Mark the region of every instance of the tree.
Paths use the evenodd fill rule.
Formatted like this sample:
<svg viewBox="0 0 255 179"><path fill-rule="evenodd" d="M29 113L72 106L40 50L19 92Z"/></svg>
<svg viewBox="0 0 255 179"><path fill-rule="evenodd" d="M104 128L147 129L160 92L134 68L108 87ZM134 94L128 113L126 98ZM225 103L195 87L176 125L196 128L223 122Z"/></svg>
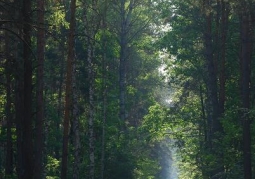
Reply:
<svg viewBox="0 0 255 179"><path fill-rule="evenodd" d="M253 42L251 37L253 37L253 32L254 28L252 25L252 21L248 3L245 2L241 4L240 26L241 25L240 31L241 43L241 52L240 56L241 72L241 77L240 81L241 89L242 114L241 118L243 125L243 140L244 174L244 178L247 179L251 179L252 177L252 166L251 159L252 161L251 152L251 120L248 113L249 113L250 107L250 94L251 72L251 64L252 56Z"/></svg>
<svg viewBox="0 0 255 179"><path fill-rule="evenodd" d="M32 73L33 71L32 64L31 37L31 21L32 23L31 17L32 7L31 0L24 0L22 6L22 17L23 17L22 21L23 25L22 29L23 35L23 53L22 57L24 61L24 94L23 92L24 105L21 112L24 117L22 123L22 153L23 157L22 162L23 170L20 177L23 178L32 179L34 175L33 172L33 148L32 129L32 125L33 121L32 114L33 113L32 108ZM21 106L23 105L22 103Z"/></svg>
<svg viewBox="0 0 255 179"><path fill-rule="evenodd" d="M5 110L6 110L7 130L7 135L6 154L5 174L5 176L11 176L13 173L13 149L12 130L11 130L13 123L13 115L11 115L12 107L11 102L12 104L11 90L12 92L12 77L11 66L13 59L12 61L11 57L8 52L10 51L10 39L9 35L11 35L7 32L5 32L5 66L6 86L6 105Z"/></svg>
<svg viewBox="0 0 255 179"><path fill-rule="evenodd" d="M71 117L72 105L72 100L73 74L73 69L75 54L74 48L75 42L75 27L76 23L75 19L76 5L76 0L71 0L70 11L71 11L70 16L69 36L68 37L68 53L66 69L66 80L65 101L65 110L63 128L64 126L63 133L63 145L62 152L61 173L61 179L63 179L67 178L67 168L68 162L67 164L68 156L68 149L69 127Z"/></svg>
<svg viewBox="0 0 255 179"><path fill-rule="evenodd" d="M35 127L36 131L35 150L35 161L34 170L35 178L39 179L43 178L43 168L44 170L43 161L44 139L44 134L43 136L44 128L44 102L43 104L44 99L43 95L44 89L44 64L45 42L45 28L44 15L45 7L44 0L38 0L37 3L37 23L38 21L37 28L37 59L38 63L37 70L37 89L36 93L37 97L36 101L37 105L36 116L36 123Z"/></svg>

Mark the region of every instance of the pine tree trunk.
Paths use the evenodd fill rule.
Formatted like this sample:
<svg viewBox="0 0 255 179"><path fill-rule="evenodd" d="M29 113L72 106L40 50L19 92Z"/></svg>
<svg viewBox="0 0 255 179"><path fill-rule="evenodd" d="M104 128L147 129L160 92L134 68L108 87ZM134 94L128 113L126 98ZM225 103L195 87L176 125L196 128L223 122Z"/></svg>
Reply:
<svg viewBox="0 0 255 179"><path fill-rule="evenodd" d="M37 87L36 100L37 104L36 115L35 132L36 130L35 151L35 163L34 174L36 179L42 179L43 177L43 151L44 145L43 147L44 141L43 133L44 123L44 113L43 115L44 107L43 99L44 71L44 61L45 43L45 39L44 18L44 0L37 0L37 23L38 21L37 29L38 27L37 34L37 59L38 63L37 72Z"/></svg>
<svg viewBox="0 0 255 179"><path fill-rule="evenodd" d="M67 174L68 166L67 168L68 162L68 149L69 127L71 115L72 103L72 81L74 57L75 51L74 53L75 37L75 20L76 4L76 0L71 0L71 13L69 33L68 42L68 54L66 70L67 70L66 75L66 83L65 110L63 128L63 141L62 152L61 173L61 179L65 179L67 178Z"/></svg>
<svg viewBox="0 0 255 179"><path fill-rule="evenodd" d="M74 140L74 156L73 173L73 179L77 179L81 178L79 177L80 159L80 150L81 146L80 141L79 124L79 116L78 101L78 97L76 83L76 66L74 63L73 68L73 124Z"/></svg>
<svg viewBox="0 0 255 179"><path fill-rule="evenodd" d="M252 173L251 152L251 120L249 116L250 102L250 91L251 73L251 69L252 47L252 41L251 36L250 25L251 21L249 12L245 9L242 13L241 18L241 34L240 32L241 40L241 89L242 111L243 133L243 141L244 173L244 179L252 179Z"/></svg>
<svg viewBox="0 0 255 179"><path fill-rule="evenodd" d="M60 131L61 130L60 127L60 119L62 119L63 115L63 93L62 95L63 91L64 75L64 64L65 66L64 60L61 60L60 65L60 74L58 90L58 100L57 115L59 120L56 121L55 129L56 131ZM55 152L55 158L59 160L60 158L60 153L61 147L57 145L56 146L54 150ZM60 52L61 50L62 56L65 56L65 52L60 48L59 47ZM59 44L65 43L63 42Z"/></svg>
<svg viewBox="0 0 255 179"><path fill-rule="evenodd" d="M11 176L13 172L13 149L12 132L11 130L13 122L12 117L13 117L11 113L11 91L12 91L11 87L12 83L11 76L11 59L9 55L10 50L9 47L10 43L9 42L9 34L7 31L5 34L5 60L6 58L5 66L6 84L6 111L7 129L7 135L6 154L6 159L5 172L5 176Z"/></svg>
<svg viewBox="0 0 255 179"><path fill-rule="evenodd" d="M32 73L32 69L31 46L31 12L32 14L31 7L31 0L23 0L23 7L22 11L23 15L23 40L24 38L23 47L24 71L24 107L23 111L24 119L23 123L22 150L24 170L22 174L22 178L31 179L33 178L33 154L34 150L33 149L32 128Z"/></svg>
<svg viewBox="0 0 255 179"><path fill-rule="evenodd" d="M220 62L219 87L219 111L220 115L223 115L225 106L225 92L226 74L225 70L226 62L226 46L228 26L229 7L228 3L227 3L222 0L221 1L221 37L220 50L221 52L219 58L220 56Z"/></svg>
<svg viewBox="0 0 255 179"><path fill-rule="evenodd" d="M217 66L216 59L214 59L215 55L213 51L213 34L212 29L213 19L213 15L211 11L212 5L210 0L204 0L204 4L205 26L204 38L205 56L207 71L208 73L207 78L208 100L208 107L207 105L208 113L207 117L208 119L207 123L208 129L208 146L207 151L214 155L216 163L220 163L217 165L215 165L210 168L208 173L210 178L217 177L224 173L224 167L221 162L222 158L222 152L219 147L219 143L216 142L220 137L222 133L223 129L220 120L220 115L218 95L217 72ZM219 19L215 20L219 22ZM217 45L219 44L214 44Z"/></svg>

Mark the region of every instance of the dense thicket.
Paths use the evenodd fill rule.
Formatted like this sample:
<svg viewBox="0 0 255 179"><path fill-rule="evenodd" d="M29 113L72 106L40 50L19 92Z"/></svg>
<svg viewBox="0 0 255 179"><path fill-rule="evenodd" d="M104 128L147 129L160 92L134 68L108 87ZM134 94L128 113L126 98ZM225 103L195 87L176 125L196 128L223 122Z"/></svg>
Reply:
<svg viewBox="0 0 255 179"><path fill-rule="evenodd" d="M254 38L255 2L251 0L170 0L151 1L141 0L78 0L62 1L40 0L35 1L27 0L0 0L0 120L0 178L37 179L46 178L133 179L165 179L169 177L185 179L221 179L251 179L254 175L254 118Z"/></svg>

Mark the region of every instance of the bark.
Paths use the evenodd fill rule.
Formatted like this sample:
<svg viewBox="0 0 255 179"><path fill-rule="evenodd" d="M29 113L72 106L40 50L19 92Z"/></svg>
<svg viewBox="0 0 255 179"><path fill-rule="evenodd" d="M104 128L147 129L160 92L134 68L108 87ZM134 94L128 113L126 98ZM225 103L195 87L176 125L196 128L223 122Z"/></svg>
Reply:
<svg viewBox="0 0 255 179"><path fill-rule="evenodd" d="M69 29L68 46L68 53L66 71L67 69L66 76L66 81L65 102L65 110L63 128L63 141L62 152L61 173L61 179L66 179L67 177L68 153L68 146L69 128L71 115L72 103L72 75L73 69L74 57L75 51L74 53L75 37L75 27L76 23L75 20L76 4L76 0L71 0L71 7L70 25Z"/></svg>
<svg viewBox="0 0 255 179"><path fill-rule="evenodd" d="M249 12L247 11L243 11L241 17L241 34L240 32L241 40L241 89L242 111L243 133L243 146L244 168L244 178L247 179L251 179L252 177L251 146L251 120L248 114L249 114L250 104L250 93L251 71L252 48L251 32L250 27L250 25L251 21Z"/></svg>
<svg viewBox="0 0 255 179"><path fill-rule="evenodd" d="M207 82L208 88L208 96L211 107L211 115L212 121L211 121L208 123L211 127L211 132L213 133L219 130L220 126L220 124L218 120L219 109L218 109L217 82L217 78L216 69L213 56L212 35L212 15L211 13L207 13L206 16L206 30L204 34L205 48L205 55L207 68L208 74L208 84ZM210 5L208 0L206 0L206 6L209 7Z"/></svg>
<svg viewBox="0 0 255 179"><path fill-rule="evenodd" d="M85 6L86 11L84 15L84 21L86 25L85 32L87 36L87 45L88 43L87 52L88 76L89 88L88 100L89 104L88 128L89 146L89 174L88 178L90 179L94 179L95 177L95 133L94 129L95 111L94 97L95 93L95 76L94 61L95 55L94 57L95 43L95 36L97 29L98 31L99 24L98 15L96 11L98 7L97 1L93 0L91 4L93 11L89 12L92 14L88 14L90 8Z"/></svg>
<svg viewBox="0 0 255 179"><path fill-rule="evenodd" d="M215 160L221 164L211 167L208 174L210 178L220 177L219 176L224 173L224 167L221 162L223 153L219 149L219 144L217 141L222 134L223 130L222 126L220 122L220 113L218 95L217 72L217 68L216 64L217 58L215 59L215 55L213 51L213 35L212 28L213 20L213 15L211 11L212 6L210 0L204 0L205 28L204 36L205 56L207 71L208 73L207 78L208 100L208 113L207 117L208 119L207 124L208 128L208 146L207 150L215 156ZM219 19L215 20L219 22ZM216 52L216 57L218 57L217 54ZM215 38L218 39L218 37ZM219 44L214 44L217 45Z"/></svg>
<svg viewBox="0 0 255 179"><path fill-rule="evenodd" d="M15 103L14 109L15 107L15 117L14 115L15 120L16 130L15 132L17 137L16 141L17 155L16 164L17 178L20 179L22 178L22 174L24 170L23 159L24 158L22 145L23 137L23 133L24 109L24 61L20 55L18 49L18 43L14 43L13 45L14 53L14 67L15 69L13 73L14 75L15 100L14 105ZM21 8L15 9L14 16L14 17L18 19L21 22L23 22ZM21 37L22 37L22 24L18 24L17 26L13 27L13 31ZM22 7L22 3L18 0L14 0L14 4L18 7Z"/></svg>
<svg viewBox="0 0 255 179"><path fill-rule="evenodd" d="M22 134L23 128L23 122L24 118L23 116L24 102L24 98L23 93L24 89L23 76L18 73L23 71L22 62L17 59L16 64L16 71L18 72L15 76L15 116L16 128L17 144L16 142L17 148L17 164L16 169L17 167L17 173L18 179L22 179L23 164L22 144L23 132Z"/></svg>
<svg viewBox="0 0 255 179"><path fill-rule="evenodd" d="M78 100L78 96L75 81L76 83L76 66L74 63L73 70L73 123L74 141L74 157L73 174L73 179L77 179L81 178L79 176L80 160L81 162L80 155L80 150L81 146L80 141L79 124L79 117Z"/></svg>
<svg viewBox="0 0 255 179"><path fill-rule="evenodd" d="M131 18L131 15L133 11L135 1L131 0L129 3L129 5L127 9L126 8L126 0L121 0L120 5L121 26L120 33L120 39L119 43L120 47L120 52L119 71L119 112L120 120L125 123L124 125L128 124L127 123L126 118L127 118L126 109L126 74L127 76L126 65L128 56L127 52L128 48L128 42ZM124 131L126 127L127 126L122 126L122 130Z"/></svg>
<svg viewBox="0 0 255 179"><path fill-rule="evenodd" d="M220 115L223 115L225 106L225 99L226 101L225 93L226 75L225 69L226 63L226 45L228 26L229 7L228 3L227 3L222 0L221 1L221 37L220 52L221 50L220 57L220 65L219 84L219 111Z"/></svg>
<svg viewBox="0 0 255 179"><path fill-rule="evenodd" d="M56 131L60 131L60 124L59 126L60 120L59 122L60 118L61 120L63 116L63 101L62 101L63 96L62 92L63 93L64 74L65 70L64 72L64 60L61 60L60 65L60 74L58 90L58 101L57 114L59 115L57 115L59 120L58 121L56 121L56 125L55 129ZM60 154L61 146L60 148L57 144L54 150L55 152L55 157L56 159L60 159ZM62 53L62 56L65 56L65 54L63 50L61 49L63 48L59 48L59 49ZM63 42L61 43L59 44L61 44L65 43Z"/></svg>
<svg viewBox="0 0 255 179"><path fill-rule="evenodd" d="M13 149L12 132L11 130L13 122L11 112L11 93L12 89L11 84L12 86L11 73L11 60L9 54L10 50L9 45L9 33L6 32L5 35L5 60L6 58L5 66L6 84L6 111L7 131L7 135L6 154L5 175L6 176L11 176L13 173Z"/></svg>
<svg viewBox="0 0 255 179"><path fill-rule="evenodd" d="M35 167L34 171L35 177L36 179L40 179L43 178L43 151L44 145L43 147L44 139L43 133L44 123L44 112L43 114L44 108L43 98L44 72L44 61L45 43L45 39L44 18L44 0L37 0L37 23L38 21L37 28L37 59L38 63L37 72L37 87L36 100L37 104L36 117L35 129L36 127L35 154Z"/></svg>
<svg viewBox="0 0 255 179"><path fill-rule="evenodd" d="M208 144L209 148L212 148L212 140L213 126L214 112L215 114L214 108L214 104L213 104L215 101L214 97L215 95L215 88L214 84L216 80L215 77L215 73L213 56L212 47L212 26L211 28L212 18L210 13L206 15L206 28L204 34L205 55L206 65L208 74L207 77L208 100L207 109L208 113L207 117L208 133ZM210 5L206 4L206 8L207 7Z"/></svg>
<svg viewBox="0 0 255 179"><path fill-rule="evenodd" d="M24 119L23 124L22 149L24 172L22 172L22 178L31 179L33 178L33 155L34 149L33 151L32 129L32 75L32 67L31 48L30 50L31 44L31 0L23 0L23 7L22 11L23 15L23 49L24 71L24 106L23 110Z"/></svg>

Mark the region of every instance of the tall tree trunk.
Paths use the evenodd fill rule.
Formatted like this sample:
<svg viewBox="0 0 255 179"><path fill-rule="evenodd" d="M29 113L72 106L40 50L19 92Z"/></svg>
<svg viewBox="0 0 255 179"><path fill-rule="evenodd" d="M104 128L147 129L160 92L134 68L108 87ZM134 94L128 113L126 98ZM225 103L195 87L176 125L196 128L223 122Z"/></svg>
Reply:
<svg viewBox="0 0 255 179"><path fill-rule="evenodd" d="M208 74L207 78L208 96L208 124L207 122L209 133L208 144L209 148L207 149L210 153L214 155L216 162L220 164L212 166L209 172L209 177L214 178L219 176L224 173L224 167L222 161L221 163L223 153L219 149L219 144L217 141L222 134L223 129L220 120L220 115L218 95L217 72L216 59L214 59L213 44L212 36L213 36L212 28L213 20L213 15L211 11L212 5L210 0L204 0L204 7L205 21L206 25L204 35L205 55L206 63Z"/></svg>
<svg viewBox="0 0 255 179"><path fill-rule="evenodd" d="M15 118L16 126L17 144L16 142L17 148L17 163L16 167L17 169L17 173L18 179L22 179L22 171L24 171L23 167L24 167L23 163L22 144L23 132L22 134L23 128L23 124L24 118L23 114L24 102L24 98L23 93L24 89L23 76L18 73L23 71L22 63L18 58L16 61L16 73L18 74L15 74Z"/></svg>
<svg viewBox="0 0 255 179"><path fill-rule="evenodd" d="M127 119L126 106L126 77L127 73L126 69L128 54L128 44L130 33L131 14L132 14L135 2L134 0L130 0L128 7L126 7L127 0L121 0L120 3L120 12L121 20L120 35L119 33L120 39L119 43L120 47L120 51L119 72L119 114L121 122L124 122L124 126L122 126L122 130L125 130L127 124L126 117Z"/></svg>
<svg viewBox="0 0 255 179"><path fill-rule="evenodd" d="M225 92L226 74L225 70L226 62L226 45L227 35L229 10L229 4L221 0L221 35L220 52L221 52L219 57L220 59L219 84L219 111L220 115L223 115L225 106Z"/></svg>
<svg viewBox="0 0 255 179"><path fill-rule="evenodd" d="M251 29L250 23L251 23L250 15L247 7L246 6L243 10L240 21L241 21L241 30L240 34L241 38L241 92L242 108L243 136L243 144L244 166L244 178L247 179L251 179L252 177L252 173L251 152L251 120L249 116L250 102L250 93L251 71L252 48L252 46Z"/></svg>
<svg viewBox="0 0 255 179"><path fill-rule="evenodd" d="M81 146L80 141L79 124L79 117L78 100L77 87L75 81L76 83L76 66L74 62L73 69L73 126L72 124L74 135L74 156L73 173L73 179L77 179L81 178L79 177L80 159L80 148Z"/></svg>
<svg viewBox="0 0 255 179"><path fill-rule="evenodd" d="M68 153L68 149L69 127L71 115L72 103L72 75L73 69L74 57L75 51L74 53L75 37L75 27L76 23L75 20L76 4L76 0L71 0L71 4L70 9L71 11L70 20L69 34L68 41L68 53L66 71L67 69L66 76L66 91L65 96L65 110L63 128L64 128L63 133L63 141L62 152L61 173L61 179L66 179L67 177Z"/></svg>
<svg viewBox="0 0 255 179"><path fill-rule="evenodd" d="M37 28L37 59L38 63L37 72L37 91L36 95L37 99L36 100L37 104L36 115L35 132L36 130L35 151L35 163L34 174L36 179L42 179L43 177L43 151L44 145L43 147L44 141L43 133L44 123L44 113L43 115L44 107L43 98L44 72L44 61L45 43L45 39L44 18L44 0L37 0L37 23L38 21Z"/></svg>
<svg viewBox="0 0 255 179"><path fill-rule="evenodd" d="M220 126L220 124L218 120L218 114L219 112L218 107L217 86L217 78L216 69L213 56L212 35L212 14L210 13L205 12L206 27L204 35L205 49L205 56L208 74L208 79L207 83L208 89L208 96L209 106L210 110L208 115L209 119L208 124L210 128L210 136L213 136L213 132L214 133L219 130ZM210 4L209 0L205 0L204 5L205 7L205 11L209 11L208 9L210 8ZM210 144L212 139L209 139Z"/></svg>
<svg viewBox="0 0 255 179"><path fill-rule="evenodd" d="M23 127L24 115L23 117L24 109L24 75L23 77L24 69L24 61L19 58L18 49L18 45L16 44L14 48L16 49L15 55L14 60L15 58L15 69L14 73L15 83L15 115L16 133L17 139L16 143L17 153L17 160L16 165L17 175L18 179L22 179L22 172L24 171L23 167L23 159L22 148L23 132ZM21 29L17 30L17 33L21 34L20 30ZM16 1L17 5L18 4L20 3ZM17 14L21 15L18 13L17 13Z"/></svg>
<svg viewBox="0 0 255 179"><path fill-rule="evenodd" d="M61 60L60 65L60 74L58 90L58 101L57 112L58 120L56 122L55 129L56 131L60 131L60 119L62 119L63 115L63 101L62 101L63 96L62 92L63 93L64 74L65 73L64 68L65 63L64 60ZM60 153L61 147L57 145L56 146L54 150L55 152L55 157L56 159L60 159ZM59 48L63 57L65 56L65 53L62 48ZM65 42L63 42L59 44L63 44Z"/></svg>
<svg viewBox="0 0 255 179"><path fill-rule="evenodd" d="M34 150L33 149L32 128L32 69L31 46L31 12L32 14L31 7L31 0L23 0L23 7L22 11L23 15L23 48L24 70L24 109L23 114L24 116L23 127L22 154L24 158L23 163L24 167L24 171L22 174L22 178L31 179L33 178L33 154Z"/></svg>
<svg viewBox="0 0 255 179"><path fill-rule="evenodd" d="M84 17L84 21L86 25L85 29L85 33L87 36L87 45L88 43L87 52L88 76L89 88L89 112L88 121L89 153L89 174L88 178L90 179L94 179L95 177L95 133L94 129L95 111L94 99L95 91L95 74L94 61L95 55L94 57L95 45L95 38L96 32L98 29L100 21L96 18L98 18L98 5L96 0L92 0L91 5L92 9L91 13L90 11L90 7L86 6L84 8L86 12L85 11Z"/></svg>
<svg viewBox="0 0 255 179"><path fill-rule="evenodd" d="M6 155L5 176L11 176L13 172L13 149L12 132L11 130L13 122L12 118L11 107L11 93L12 89L11 84L12 86L11 71L11 60L9 53L10 51L9 34L7 31L5 34L5 60L6 58L5 65L6 84L6 111L7 129L7 136Z"/></svg>

